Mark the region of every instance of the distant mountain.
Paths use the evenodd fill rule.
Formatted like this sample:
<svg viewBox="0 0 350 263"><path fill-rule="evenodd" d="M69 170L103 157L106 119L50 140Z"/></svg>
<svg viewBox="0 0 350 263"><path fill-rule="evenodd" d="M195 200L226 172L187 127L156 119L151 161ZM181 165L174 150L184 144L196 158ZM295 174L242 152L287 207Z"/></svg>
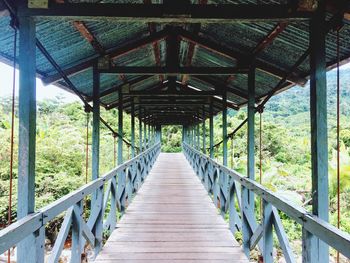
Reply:
<svg viewBox="0 0 350 263"><path fill-rule="evenodd" d="M266 111L270 113L274 117L285 117L302 113L309 112L310 102L310 95L309 82L304 87L296 86L284 92L273 97L266 105ZM340 71L341 103L341 113L346 116L350 116L350 69L344 69ZM327 73L327 81L328 95L327 99L328 103L328 110L329 114L334 116L336 113L336 98L337 76L336 72L337 71L333 70Z"/></svg>

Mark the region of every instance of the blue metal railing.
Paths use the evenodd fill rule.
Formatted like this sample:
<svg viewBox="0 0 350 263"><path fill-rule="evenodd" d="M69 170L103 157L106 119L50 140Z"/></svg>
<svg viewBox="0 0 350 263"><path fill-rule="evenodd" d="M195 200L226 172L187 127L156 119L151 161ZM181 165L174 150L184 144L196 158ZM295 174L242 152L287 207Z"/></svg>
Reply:
<svg viewBox="0 0 350 263"><path fill-rule="evenodd" d="M126 198L129 202L133 194L137 191L152 167L160 151L160 143L158 143L130 160L120 165L103 176L89 183L36 212L21 219L0 231L0 255L30 235L44 235L45 225L56 217L65 212L65 216L58 235L49 258L47 262L58 262L66 239L71 230L72 242L72 249L71 262L81 262L81 255L86 241L93 247L95 247L95 257L99 251L99 247L102 242L102 233L105 231L112 231L115 227L117 219L117 206L120 211L125 207ZM90 212L90 216L86 223L83 217L83 199L90 195L94 202ZM44 249L44 237L41 242L42 256ZM44 262L43 258L37 262ZM117 183L117 175L120 181ZM108 215L104 214L108 211ZM103 231L96 231L98 229Z"/></svg>
<svg viewBox="0 0 350 263"><path fill-rule="evenodd" d="M232 233L239 231L243 232L243 247L245 246L251 250L258 245L264 259L264 263L273 263L273 229L274 229L285 259L287 263L292 263L296 262L295 256L290 246L279 215L279 210L301 225L304 233L307 232L312 234L338 251L350 259L350 235L342 231L325 221L311 214L304 209L288 201L254 181L218 163L202 153L185 143L183 143L183 149L185 156L205 186L208 192L213 195L214 203L219 206L223 213L229 212L229 225ZM246 189L263 200L263 216L260 224L256 221L254 212L247 207L245 199L242 194ZM245 239L245 231L250 232L249 239ZM303 234L303 243L307 241ZM230 178L227 183L224 178ZM303 258L303 262L308 260ZM254 198L250 201L254 202Z"/></svg>

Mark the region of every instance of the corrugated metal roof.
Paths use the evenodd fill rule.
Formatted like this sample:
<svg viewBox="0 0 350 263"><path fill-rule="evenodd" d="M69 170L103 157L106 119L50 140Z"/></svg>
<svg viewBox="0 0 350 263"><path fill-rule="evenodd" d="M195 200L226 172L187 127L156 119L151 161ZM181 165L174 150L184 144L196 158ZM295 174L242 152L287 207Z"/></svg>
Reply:
<svg viewBox="0 0 350 263"><path fill-rule="evenodd" d="M267 47L257 54L256 60L265 67L256 69L256 98L264 97L277 85L281 77L275 76L286 73L309 47L309 22L299 21L289 23ZM65 70L81 65L93 59L103 55L98 53L76 28L71 20L57 19L40 19L37 23L37 37L60 67ZM197 36L203 40L223 48L233 54L249 58L257 46L276 26L277 22L254 22L256 23L194 24L172 24L172 26L180 27L188 31L190 35ZM165 28L166 24L134 22L119 22L115 20L95 21L84 21L85 25L103 49L108 50L114 49L147 37ZM167 76L158 75L147 77L135 75L101 74L101 93L105 93L100 102L108 108L112 105L117 105L118 99L117 89L130 83L130 90L139 91L152 89L161 92L165 89L161 82L167 80ZM228 99L232 105L239 107L246 103L247 85L247 74L234 74L230 76L209 76L211 82L204 81L197 77L180 75L176 77L178 90L188 83L188 90L192 88L204 91L210 91L215 89L215 82L228 87ZM237 67L237 59L232 56L218 52L203 45L195 44L188 39L179 37L179 61L181 66L206 67ZM160 37L156 42L146 44L139 48L118 56L112 59L114 66L165 66L167 53L166 40ZM10 16L0 16L0 60L9 63L13 58L13 31L10 25ZM69 76L79 92L91 101L92 91L92 65L83 68ZM348 59L350 52L350 24L346 22L340 33L341 39L340 53L342 60ZM45 78L57 75L55 70L41 53L37 50L37 70L40 77ZM336 62L336 37L335 32L331 32L327 35L326 44L326 59L329 67ZM288 1L268 0L238 0L234 1L226 0L209 0L207 4L284 4ZM304 78L309 75L309 62L307 58L297 69L293 76ZM195 99L188 99L189 102L199 102L198 106L192 105L198 112L202 110L201 101L205 101L202 96ZM143 4L143 0L128 1L114 0L106 1L102 3L132 3ZM129 96L125 96L125 109L129 112L129 106L132 100ZM214 102L215 113L219 112L221 105L219 99ZM63 80L54 78L60 86L67 87ZM164 102L164 98L154 99L153 102ZM275 69L276 72L267 73L269 68ZM183 101L187 98L179 97L176 101ZM169 106L157 106L160 110ZM196 4L198 0L192 0L191 3ZM152 1L152 3L160 3L163 1ZM327 20L332 17L328 13ZM288 88L294 84L289 82ZM184 104L183 109L188 108Z"/></svg>

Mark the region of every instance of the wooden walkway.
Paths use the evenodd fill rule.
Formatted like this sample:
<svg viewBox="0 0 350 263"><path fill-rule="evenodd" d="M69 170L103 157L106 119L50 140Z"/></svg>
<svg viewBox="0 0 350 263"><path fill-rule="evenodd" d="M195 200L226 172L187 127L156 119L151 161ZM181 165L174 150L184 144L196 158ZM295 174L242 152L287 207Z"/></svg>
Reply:
<svg viewBox="0 0 350 263"><path fill-rule="evenodd" d="M151 172L119 223L95 261L99 263L116 262L198 262L236 262L240 263L248 262L241 248L230 232L227 224L219 214L201 182L195 174L182 153L176 154L161 153Z"/></svg>

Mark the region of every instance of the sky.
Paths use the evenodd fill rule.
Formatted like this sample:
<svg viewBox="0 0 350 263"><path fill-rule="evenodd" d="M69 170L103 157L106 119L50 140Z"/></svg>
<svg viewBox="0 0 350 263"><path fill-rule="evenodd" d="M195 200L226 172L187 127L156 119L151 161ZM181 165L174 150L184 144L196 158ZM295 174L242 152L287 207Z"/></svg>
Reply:
<svg viewBox="0 0 350 263"><path fill-rule="evenodd" d="M47 99L53 99L58 96L61 98L63 102L67 103L75 101L79 101L79 98L75 95L53 85L44 86L39 78L37 80L36 84L37 90L37 100L41 101ZM3 63L0 63L0 98L8 97L12 97L12 84L13 68ZM16 70L16 95L18 95L18 70Z"/></svg>
<svg viewBox="0 0 350 263"><path fill-rule="evenodd" d="M67 103L77 101L80 99L75 95L53 85L49 85L45 86L42 83L40 79L37 79L37 100L41 101L47 99L53 99L60 96L62 102ZM12 96L12 82L13 68L3 63L0 63L0 98L8 97ZM18 70L16 70L16 95L18 95ZM350 63L341 67L342 69L346 69L350 68Z"/></svg>

